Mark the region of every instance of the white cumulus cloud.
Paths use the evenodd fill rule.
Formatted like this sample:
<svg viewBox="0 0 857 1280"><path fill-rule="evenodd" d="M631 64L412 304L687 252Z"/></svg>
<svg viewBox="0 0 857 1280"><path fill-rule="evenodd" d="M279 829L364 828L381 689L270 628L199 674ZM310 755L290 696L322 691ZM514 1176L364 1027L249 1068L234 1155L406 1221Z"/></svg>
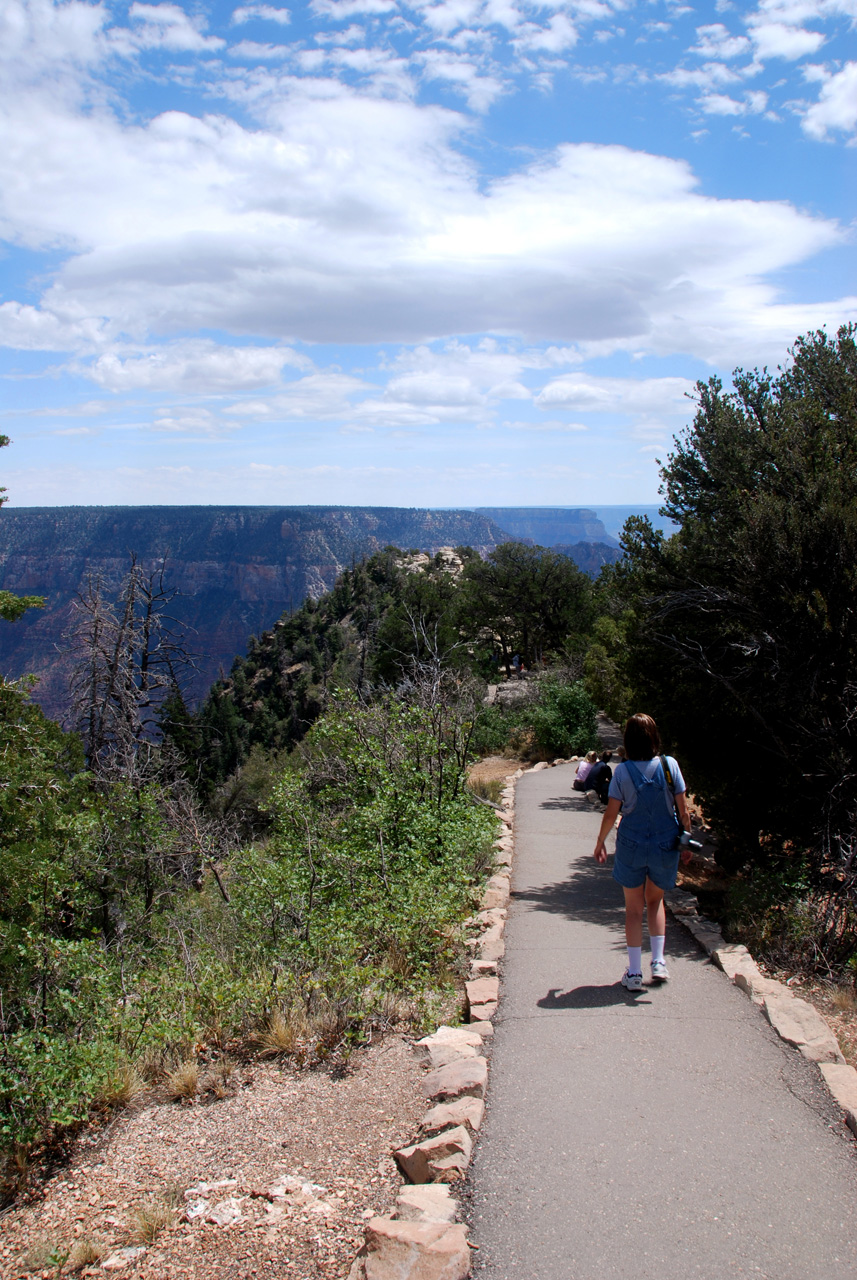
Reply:
<svg viewBox="0 0 857 1280"><path fill-rule="evenodd" d="M816 52L825 41L823 33L785 25L784 23L766 23L750 26L750 32L758 57L762 59L776 58L794 60Z"/></svg>
<svg viewBox="0 0 857 1280"><path fill-rule="evenodd" d="M126 356L110 351L79 371L110 391L119 392L135 389L177 390L209 394L253 390L279 384L285 367L305 368L312 362L288 348L251 346L237 347L218 344L210 340L195 340Z"/></svg>
<svg viewBox="0 0 857 1280"><path fill-rule="evenodd" d="M288 25L291 21L291 11L286 8L279 8L263 4L239 7L232 12L231 23L238 25L254 19L259 19L273 22L280 25Z"/></svg>
<svg viewBox="0 0 857 1280"><path fill-rule="evenodd" d="M576 413L622 413L644 418L688 416L688 396L693 390L694 383L684 378L668 377L643 379L598 377L581 373L573 373L549 382L536 398L535 403L539 408L549 411L561 409Z"/></svg>
<svg viewBox="0 0 857 1280"><path fill-rule="evenodd" d="M821 88L818 101L806 110L802 123L804 130L812 137L820 139L827 138L831 131L853 132L857 124L857 62L848 62L839 72L831 73L822 68L813 69L817 72L812 78L821 80Z"/></svg>

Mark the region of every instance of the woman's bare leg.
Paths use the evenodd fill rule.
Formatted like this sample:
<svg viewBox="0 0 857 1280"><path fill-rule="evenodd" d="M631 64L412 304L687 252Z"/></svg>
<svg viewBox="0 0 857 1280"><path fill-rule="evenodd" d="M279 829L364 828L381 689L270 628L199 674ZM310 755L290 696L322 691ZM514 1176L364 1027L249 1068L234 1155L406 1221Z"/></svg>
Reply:
<svg viewBox="0 0 857 1280"><path fill-rule="evenodd" d="M645 884L645 899L647 911L649 936L664 936L666 919L665 915L664 892L655 885L648 877Z"/></svg>
<svg viewBox="0 0 857 1280"><path fill-rule="evenodd" d="M630 889L623 886L625 898L625 927L626 943L628 947L642 947L642 926L643 912L646 901L646 885Z"/></svg>

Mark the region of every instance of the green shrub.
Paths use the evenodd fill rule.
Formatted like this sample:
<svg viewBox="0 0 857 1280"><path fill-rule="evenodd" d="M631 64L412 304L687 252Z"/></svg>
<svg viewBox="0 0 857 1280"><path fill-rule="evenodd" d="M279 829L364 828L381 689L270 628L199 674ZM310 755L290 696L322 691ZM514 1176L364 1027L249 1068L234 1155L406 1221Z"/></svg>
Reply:
<svg viewBox="0 0 857 1280"><path fill-rule="evenodd" d="M727 901L726 927L730 938L744 942L759 959L775 967L821 973L826 977L851 981L857 968L857 909L835 882L820 889L815 883L809 858L793 857L778 859L770 866L752 868L730 888Z"/></svg>
<svg viewBox="0 0 857 1280"><path fill-rule="evenodd" d="M551 676L541 679L538 702L528 709L528 717L538 745L549 755L566 757L583 754L597 744L596 709L582 682L564 683Z"/></svg>

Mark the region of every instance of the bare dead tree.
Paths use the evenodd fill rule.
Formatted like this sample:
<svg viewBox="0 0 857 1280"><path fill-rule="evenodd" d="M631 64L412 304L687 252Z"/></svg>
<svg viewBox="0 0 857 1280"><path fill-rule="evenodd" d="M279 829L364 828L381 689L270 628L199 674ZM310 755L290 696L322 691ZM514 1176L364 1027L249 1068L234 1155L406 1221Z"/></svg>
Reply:
<svg viewBox="0 0 857 1280"><path fill-rule="evenodd" d="M186 634L171 608L179 590L166 585L167 557L163 557L154 568L146 569L132 553L129 568L114 599L110 598L101 575L91 578L73 603L74 618L66 637L75 659L71 681L72 706L75 726L81 733L90 767L97 771L109 768L126 774L159 738L159 713L166 696L195 668L197 656L189 651Z"/></svg>

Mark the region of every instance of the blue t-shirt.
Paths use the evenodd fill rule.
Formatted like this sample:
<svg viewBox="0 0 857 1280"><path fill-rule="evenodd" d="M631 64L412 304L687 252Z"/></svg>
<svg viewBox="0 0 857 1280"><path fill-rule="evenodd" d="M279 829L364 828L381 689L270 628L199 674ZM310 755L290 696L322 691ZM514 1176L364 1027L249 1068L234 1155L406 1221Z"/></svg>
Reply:
<svg viewBox="0 0 857 1280"><path fill-rule="evenodd" d="M637 789L633 775L627 764L623 762L616 767L609 787L608 798L614 798L622 801L622 814L626 816L633 812L637 801ZM686 790L686 785L677 762L673 757L665 756L672 776L674 794L683 794ZM659 756L647 761L633 761L634 765L645 778L653 777L660 763ZM674 812L673 796L667 785L664 790L664 796L667 812L672 816Z"/></svg>

